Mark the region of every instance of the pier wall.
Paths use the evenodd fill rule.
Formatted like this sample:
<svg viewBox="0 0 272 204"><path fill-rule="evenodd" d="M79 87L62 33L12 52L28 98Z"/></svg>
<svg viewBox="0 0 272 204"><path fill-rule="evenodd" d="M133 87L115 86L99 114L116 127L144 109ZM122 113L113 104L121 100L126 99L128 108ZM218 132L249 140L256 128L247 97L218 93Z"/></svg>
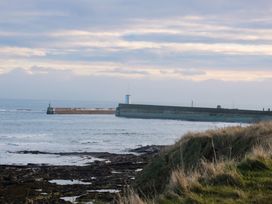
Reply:
<svg viewBox="0 0 272 204"><path fill-rule="evenodd" d="M58 108L48 107L47 112L47 114L94 114L99 115L103 114L107 115L111 114L115 114L115 109L98 109L94 109L76 108Z"/></svg>
<svg viewBox="0 0 272 204"><path fill-rule="evenodd" d="M120 117L135 118L163 119L187 120L188 121L198 121L221 122L234 122L249 123L267 120L272 120L272 112L265 111L243 110L233 109L211 108L186 107L172 106L161 106L149 105L127 104L119 104L116 110L116 116Z"/></svg>

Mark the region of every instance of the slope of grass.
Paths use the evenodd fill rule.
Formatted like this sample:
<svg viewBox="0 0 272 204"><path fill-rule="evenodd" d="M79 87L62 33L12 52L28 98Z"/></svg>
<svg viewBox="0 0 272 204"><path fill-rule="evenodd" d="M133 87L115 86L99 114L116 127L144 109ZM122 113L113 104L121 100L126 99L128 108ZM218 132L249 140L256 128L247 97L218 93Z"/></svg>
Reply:
<svg viewBox="0 0 272 204"><path fill-rule="evenodd" d="M224 203L228 204L235 203L261 203L263 204L272 202L272 161L271 157L263 158L258 158L254 156L245 159L240 162L229 164L224 164L222 163L217 165L209 164L205 171L211 171L210 174L200 173L198 175L195 179L191 179L190 175L184 175L184 173L172 173L170 185L168 186L166 191L155 199L155 203L163 204L172 203L197 203L201 204L208 203ZM210 170L212 169L217 170L213 172ZM184 186L188 186L185 189Z"/></svg>
<svg viewBox="0 0 272 204"><path fill-rule="evenodd" d="M174 145L168 148L153 160L142 172L136 179L136 183L134 187L141 198L145 198L150 203L159 203L163 204L174 203L265 203L272 203L272 160L270 156L271 143L272 139L272 123L267 122L252 125L247 127L232 127L208 131L201 133L189 133ZM139 203L141 202L126 202L129 203Z"/></svg>

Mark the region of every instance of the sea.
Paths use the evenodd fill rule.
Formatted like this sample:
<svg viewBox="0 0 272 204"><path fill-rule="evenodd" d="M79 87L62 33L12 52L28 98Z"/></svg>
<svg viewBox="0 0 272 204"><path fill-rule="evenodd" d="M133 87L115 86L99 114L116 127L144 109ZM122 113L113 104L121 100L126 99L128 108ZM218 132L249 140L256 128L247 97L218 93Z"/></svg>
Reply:
<svg viewBox="0 0 272 204"><path fill-rule="evenodd" d="M149 145L169 145L174 143L188 132L197 132L206 130L238 125L240 125L236 123L206 122L193 122L173 120L145 119L131 119L115 117L114 115L47 115L46 111L49 101L45 100L32 100L4 99L0 99L0 165L25 165L30 164L45 165L84 165L99 159L86 155L67 155L65 156L58 153L79 152L104 152L124 154L130 153L131 149ZM51 106L58 107L76 107L95 108L116 107L118 103L104 102L80 101L53 101Z"/></svg>

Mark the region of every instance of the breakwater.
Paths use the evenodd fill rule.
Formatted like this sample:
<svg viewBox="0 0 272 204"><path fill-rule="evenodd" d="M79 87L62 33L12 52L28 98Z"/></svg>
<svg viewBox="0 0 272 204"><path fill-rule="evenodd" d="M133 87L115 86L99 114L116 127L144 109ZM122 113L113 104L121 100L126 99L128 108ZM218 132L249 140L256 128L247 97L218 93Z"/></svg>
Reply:
<svg viewBox="0 0 272 204"><path fill-rule="evenodd" d="M151 119L170 119L190 121L196 121L219 122L233 122L252 123L262 121L272 120L272 111L243 110L239 109L227 109L219 107L215 108L193 107L171 106L146 105L136 104L119 104L116 110L116 116L119 117Z"/></svg>
<svg viewBox="0 0 272 204"><path fill-rule="evenodd" d="M103 109L99 108L90 109L84 108L56 108L49 106L47 109L47 114L115 114L115 109L111 108L107 108Z"/></svg>

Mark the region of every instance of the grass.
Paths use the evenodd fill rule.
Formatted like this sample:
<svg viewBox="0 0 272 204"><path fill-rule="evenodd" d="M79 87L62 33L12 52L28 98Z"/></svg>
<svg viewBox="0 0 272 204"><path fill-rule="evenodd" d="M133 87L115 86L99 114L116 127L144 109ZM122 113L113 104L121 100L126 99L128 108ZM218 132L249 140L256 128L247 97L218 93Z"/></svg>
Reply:
<svg viewBox="0 0 272 204"><path fill-rule="evenodd" d="M272 195L272 150L271 146L272 138L272 122L266 122L244 127L233 127L207 131L202 133L189 133L174 145L165 150L158 156L144 169L136 180L134 188L137 193L131 193L129 199L121 204L143 204L156 203L160 204L185 203L197 203L201 204L208 203L271 203Z"/></svg>
<svg viewBox="0 0 272 204"><path fill-rule="evenodd" d="M120 197L119 200L119 204L145 204L146 202L142 199L140 198L138 194L133 191L129 191L128 190L127 195L126 197Z"/></svg>

